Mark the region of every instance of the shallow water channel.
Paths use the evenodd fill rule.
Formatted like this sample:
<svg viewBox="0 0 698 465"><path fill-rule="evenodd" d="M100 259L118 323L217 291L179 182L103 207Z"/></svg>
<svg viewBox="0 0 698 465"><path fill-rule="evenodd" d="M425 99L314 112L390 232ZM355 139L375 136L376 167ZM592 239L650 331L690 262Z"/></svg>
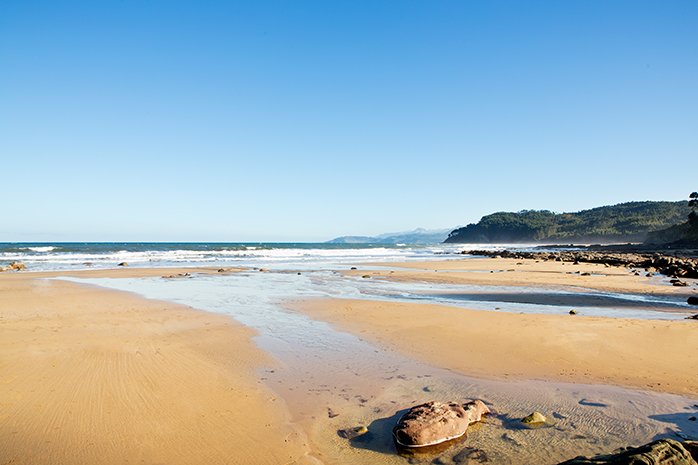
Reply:
<svg viewBox="0 0 698 465"><path fill-rule="evenodd" d="M380 463L473 463L555 463L572 457L611 451L619 447L643 443L659 437L698 437L698 422L688 420L698 413L698 399L606 386L527 381L477 379L420 363L285 308L283 302L319 297L382 299L439 303L492 310L543 313L566 313L575 296L574 292L478 286L450 286L419 283L397 283L381 280L346 277L332 270L295 272L277 270L270 272L253 271L218 275L196 275L186 278L98 278L69 280L140 294L144 297L169 301L229 316L258 331L257 345L278 359L278 366L261 369L260 380L272 388L285 403L298 427L306 433L317 458L326 463L349 464ZM405 457L397 454L390 431L404 409L427 400L464 400L482 398L497 413L471 428L466 438L439 452ZM683 318L680 303L665 299L595 293L585 306L574 306L585 314L637 318ZM536 409L550 418L548 427L533 430L522 428L518 420ZM352 441L340 437L337 431L359 425L367 425L369 432ZM557 305L549 294L563 298L563 304ZM546 294L544 299L530 298L530 293ZM526 299L510 296L527 295ZM508 296L497 300L496 295Z"/></svg>

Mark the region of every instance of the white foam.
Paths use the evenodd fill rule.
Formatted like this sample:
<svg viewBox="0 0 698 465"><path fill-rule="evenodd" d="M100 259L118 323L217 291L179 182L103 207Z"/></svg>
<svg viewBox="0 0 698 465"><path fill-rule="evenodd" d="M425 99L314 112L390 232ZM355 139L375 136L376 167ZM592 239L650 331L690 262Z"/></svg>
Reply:
<svg viewBox="0 0 698 465"><path fill-rule="evenodd" d="M45 246L41 247L29 247L19 248L22 250L28 250L41 253L50 252L56 249L56 247L52 246Z"/></svg>

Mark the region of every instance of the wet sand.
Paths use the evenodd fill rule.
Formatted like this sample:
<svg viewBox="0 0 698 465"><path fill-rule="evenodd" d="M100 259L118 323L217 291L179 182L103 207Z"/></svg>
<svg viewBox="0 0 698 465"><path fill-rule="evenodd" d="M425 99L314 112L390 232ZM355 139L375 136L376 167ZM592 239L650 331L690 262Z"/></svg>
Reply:
<svg viewBox="0 0 698 465"><path fill-rule="evenodd" d="M631 270L624 267L607 267L601 264L581 263L577 265L570 263L550 261L538 261L529 259L477 258L464 258L433 261L383 263L368 263L359 265L357 270L344 271L345 275L380 277L403 282L418 281L445 284L462 284L541 287L548 288L564 288L584 291L591 290L626 293L635 293L674 296L685 298L691 295L698 295L698 280L683 279L691 285L687 288L671 286L668 282L669 278L659 275L648 277L643 269ZM588 272L590 276L581 276Z"/></svg>
<svg viewBox="0 0 698 465"><path fill-rule="evenodd" d="M312 463L304 434L290 424L290 417L283 401L260 381L256 369L275 363L250 340L254 332L226 317L167 303L142 299L133 295L58 281L37 279L33 273L0 275L0 464L103 464L148 463L187 464ZM97 272L122 275L164 274L164 270L122 270Z"/></svg>
<svg viewBox="0 0 698 465"><path fill-rule="evenodd" d="M694 320L662 321L619 319L565 315L516 314L473 310L438 305L362 300L323 299L296 303L293 308L382 346L387 346L432 365L454 370L467 375L511 379L542 379L578 383L608 384L682 394L698 395L698 333L698 326Z"/></svg>

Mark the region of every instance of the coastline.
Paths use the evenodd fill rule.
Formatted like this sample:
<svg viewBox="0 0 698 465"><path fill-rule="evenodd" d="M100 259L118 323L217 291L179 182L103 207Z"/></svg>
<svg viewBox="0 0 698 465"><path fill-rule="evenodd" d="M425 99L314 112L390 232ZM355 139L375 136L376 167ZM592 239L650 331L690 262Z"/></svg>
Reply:
<svg viewBox="0 0 698 465"><path fill-rule="evenodd" d="M258 379L257 370L274 362L250 340L255 332L227 317L165 302L146 300L135 295L62 281L38 279L42 274L14 273L0 275L0 326L3 336L0 340L0 395L3 405L0 421L0 455L2 463L29 463L114 464L127 462L188 464L231 463L314 463L302 433L290 425L289 415L282 401ZM150 270L112 270L100 272L114 276L163 274L163 269ZM264 444L264 454L259 454L260 443Z"/></svg>

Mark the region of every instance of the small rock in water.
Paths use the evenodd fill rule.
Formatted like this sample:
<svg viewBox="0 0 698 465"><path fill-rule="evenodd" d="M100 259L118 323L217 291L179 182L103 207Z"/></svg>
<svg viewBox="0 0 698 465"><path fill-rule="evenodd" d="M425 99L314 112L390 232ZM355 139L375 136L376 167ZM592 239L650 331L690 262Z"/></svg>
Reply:
<svg viewBox="0 0 698 465"><path fill-rule="evenodd" d="M368 275L363 275L362 278L367 279L365 278L369 278L372 276Z"/></svg>
<svg viewBox="0 0 698 465"><path fill-rule="evenodd" d="M688 319L698 320L698 314L693 315L685 318Z"/></svg>
<svg viewBox="0 0 698 465"><path fill-rule="evenodd" d="M698 305L698 297L694 296L690 296L689 298L688 296L687 303L690 305Z"/></svg>
<svg viewBox="0 0 698 465"><path fill-rule="evenodd" d="M573 309L569 311L569 314L572 315L576 315L578 313L577 310Z"/></svg>
<svg viewBox="0 0 698 465"><path fill-rule="evenodd" d="M545 424L547 420L545 416L539 412L535 411L522 419L521 422L527 425L532 426L536 426L540 425Z"/></svg>
<svg viewBox="0 0 698 465"><path fill-rule="evenodd" d="M350 270L357 270L357 267L351 267Z"/></svg>
<svg viewBox="0 0 698 465"><path fill-rule="evenodd" d="M124 267L129 266L127 262L121 262L116 266Z"/></svg>
<svg viewBox="0 0 698 465"><path fill-rule="evenodd" d="M677 280L671 284L673 284L673 286L680 287L687 287L688 285L688 283L683 281Z"/></svg>
<svg viewBox="0 0 698 465"><path fill-rule="evenodd" d="M692 416L687 419L690 421L697 421L697 417L696 416Z"/></svg>
<svg viewBox="0 0 698 465"><path fill-rule="evenodd" d="M583 272L582 274L581 272L581 276L591 276L591 273L587 272Z"/></svg>
<svg viewBox="0 0 698 465"><path fill-rule="evenodd" d="M356 427L339 430L338 433L339 436L346 439L353 439L362 435L366 434L368 431L367 427L363 426L356 426Z"/></svg>

